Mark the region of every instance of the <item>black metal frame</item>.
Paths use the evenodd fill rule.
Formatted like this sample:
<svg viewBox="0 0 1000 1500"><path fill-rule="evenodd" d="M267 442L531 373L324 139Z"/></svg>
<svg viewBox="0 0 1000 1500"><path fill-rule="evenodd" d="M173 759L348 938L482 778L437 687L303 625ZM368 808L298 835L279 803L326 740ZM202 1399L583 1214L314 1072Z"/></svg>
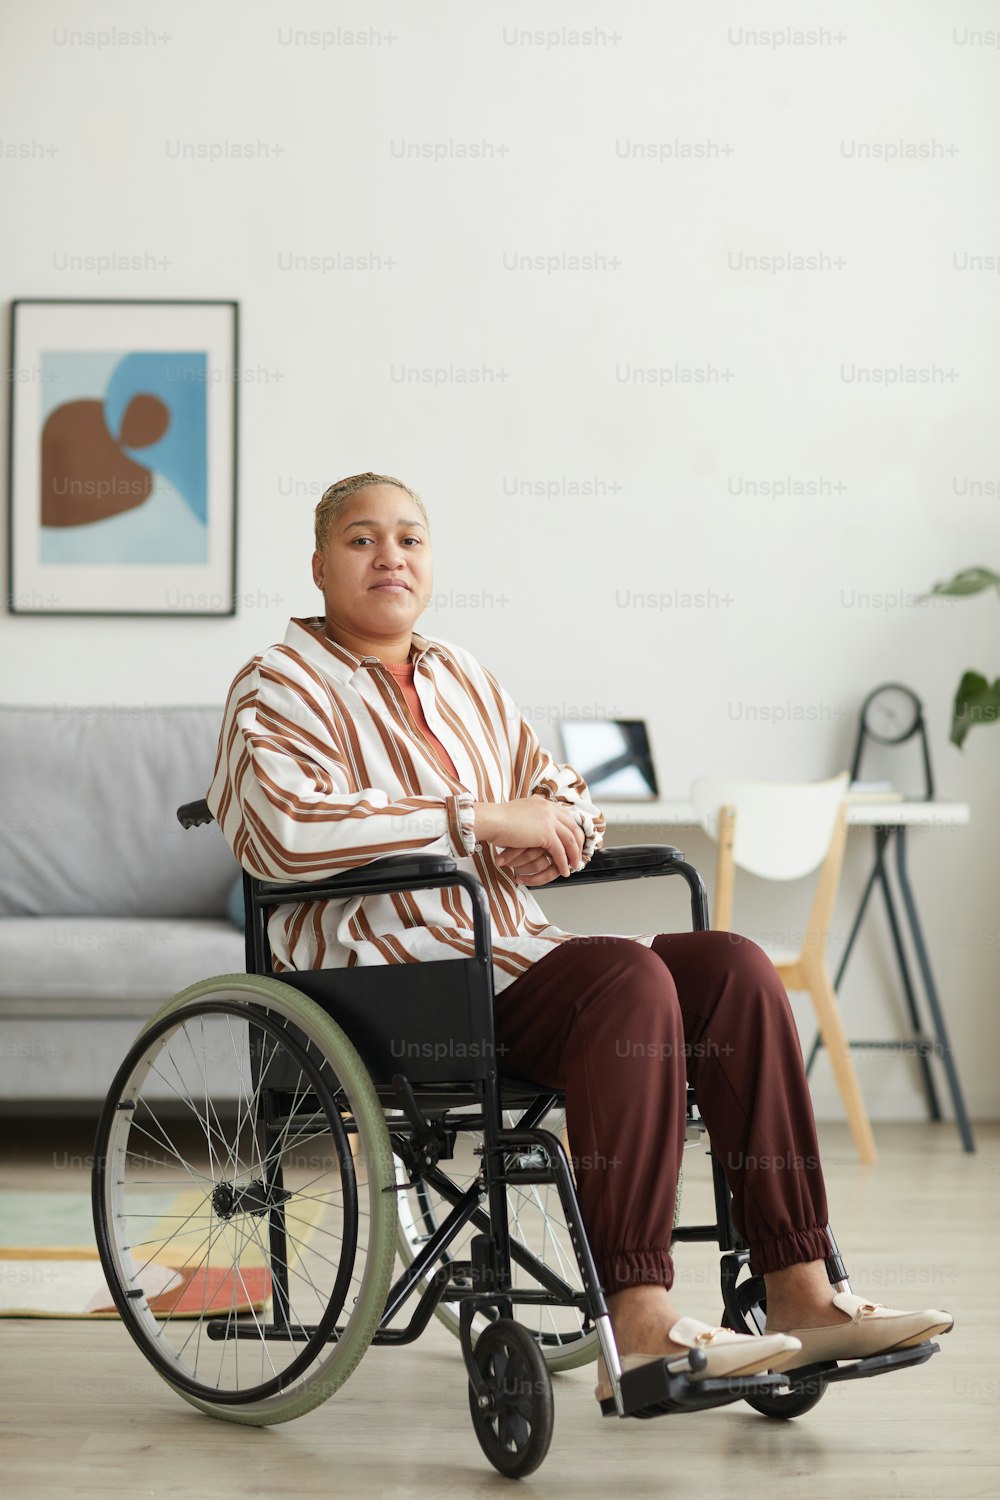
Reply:
<svg viewBox="0 0 1000 1500"><path fill-rule="evenodd" d="M838 991L876 882L881 888L912 1030L910 1038L883 1040L851 1040L851 1049L917 1052L929 1116L934 1123L943 1120L929 1058L936 1055L942 1063L964 1151L971 1153L976 1149L954 1057L907 869L906 824L896 823L873 826L874 860L834 980L834 988ZM906 917L906 923L915 951L934 1036L927 1035L921 1021L913 978L903 942L903 929L889 877L887 856L890 844L895 843L896 875ZM810 1073L823 1042L817 1032L806 1063L806 1074Z"/></svg>
<svg viewBox="0 0 1000 1500"><path fill-rule="evenodd" d="M275 972L266 930L269 911L296 901L457 886L468 892L472 905L475 958L443 961L455 983L463 970L472 999L470 1042L481 1042L479 1076L456 1081L461 1105L472 1095L480 1108L473 1118L440 1109L446 1080L397 1071L387 1078L384 1056L362 1036L359 1048L385 1101L403 1109L404 1121L388 1130L394 1151L404 1160L414 1155L414 1138L445 1143L449 1132L482 1129L486 1212L480 1206L483 1193L478 1181L463 1192L437 1166L437 1151L419 1165L419 1173L453 1205L449 1214L391 1287L374 1344L403 1344L418 1338L441 1300L460 1304L461 1341L472 1384L480 1395L481 1378L472 1358L471 1323L475 1312L494 1307L498 1316L510 1317L514 1304L551 1301L581 1306L592 1321L608 1315L562 1142L537 1125L561 1097L558 1092L523 1079L507 1084L528 1107L516 1130L502 1128L503 1093L493 1026L492 942L487 899L482 883L462 871L448 855L392 856L324 881L297 884L261 882L244 873L247 972L276 977L313 997L342 1024L358 1046L357 1026L369 1009L372 990L352 1017L345 986L335 998L330 992L337 973L355 986L368 977L385 990L390 970ZM507 1186L526 1182L555 1184L581 1270L585 1290L577 1292L526 1248L511 1241L507 1212ZM550 884L587 884L679 874L689 887L693 927L704 931L709 925L707 897L700 875L673 846L642 845L597 852L583 870ZM481 1231L472 1239L472 1261L451 1261L432 1276L404 1328L391 1330L388 1325L468 1222ZM414 982L443 965L427 963L394 971L406 981L405 1018L390 996L381 1021L399 1029L421 1011L412 996ZM525 1267L545 1291L517 1290L512 1285L511 1260ZM716 1200L726 1202L725 1248L736 1244L724 1181L717 1165ZM547 1166L524 1168L517 1161L540 1147ZM434 1104L432 1125L420 1108L429 1090Z"/></svg>
<svg viewBox="0 0 1000 1500"><path fill-rule="evenodd" d="M838 990L875 884L881 886L913 1035L905 1039L849 1041L851 1047L860 1050L917 1051L929 1116L937 1123L943 1118L928 1057L936 1054L942 1062L964 1151L975 1152L974 1140L907 869L906 824L873 825L874 861L833 984ZM889 682L872 689L862 704L850 775L852 783L858 779L866 739L886 745L903 744L920 735L925 783L924 801L933 802L935 792L923 704L913 689L902 683ZM868 710L874 699L887 688L906 694L914 704L914 723L900 735L882 736L867 724ZM887 850L894 839L897 879L935 1036L926 1035L919 1015L916 993L903 943L902 930L886 866ZM823 1042L817 1033L805 1067L808 1077Z"/></svg>
<svg viewBox="0 0 1000 1500"><path fill-rule="evenodd" d="M494 1037L491 929L485 888L447 856L419 854L389 857L320 882L260 882L245 874L247 972L276 978L314 997L344 1028L371 1071L379 1097L402 1112L403 1122L387 1121L394 1151L411 1166L411 1184L424 1179L452 1204L450 1212L390 1289L373 1344L404 1344L419 1337L440 1301L459 1304L460 1340L470 1384L481 1405L493 1399L473 1356L472 1320L478 1310L493 1319L511 1317L514 1304L558 1303L579 1306L596 1329L610 1370L616 1414L644 1416L714 1406L740 1399L783 1401L778 1388L791 1386L789 1401L798 1403L809 1382L859 1378L925 1360L938 1346L929 1344L873 1359L811 1367L790 1377L769 1374L692 1383L664 1361L621 1375L603 1291L585 1230L567 1158L560 1139L537 1124L561 1098L560 1092L525 1079L500 1078ZM475 959L275 973L266 930L268 910L297 901L454 886L465 888L472 902ZM413 1000L413 987L445 964L455 977L462 1008L448 1016L485 1045L470 1080L467 1067L452 1099L441 1093L450 1085L432 1070L424 1079L390 1071L365 1012L373 996L402 979L408 991L405 1019L426 1021L428 1012ZM519 1183L555 1184L580 1269L584 1289L578 1293L522 1245L510 1241L506 1187ZM710 928L707 896L701 876L672 845L640 845L598 850L584 869L550 883L580 885L677 874L688 884L693 930ZM711 1151L716 1223L674 1227L672 1242L708 1241L719 1245L723 1303L734 1328L741 1327L736 1286L750 1253L731 1220L731 1194L716 1154ZM450 1153L456 1131L482 1130L484 1171L468 1189L459 1189L436 1164ZM435 1263L470 1220L480 1232L471 1239L471 1260ZM846 1269L829 1225L825 1226L831 1250L825 1264L831 1284L849 1292ZM425 1277L429 1282L404 1328L388 1329L388 1324ZM502 1127L504 1089L527 1108L515 1129ZM213 820L206 802L180 807L177 816L185 827ZM512 1260L529 1269L543 1290L516 1290L511 1277ZM365 1003L350 1014L349 992L371 980ZM393 1025L405 1024L398 993L387 998ZM449 1116L448 1110L471 1097L479 1114ZM703 1368L705 1355L692 1351L690 1370ZM437 984L433 1007L448 1004ZM689 1120L699 1125L688 1089ZM368 1020L369 1032L359 1035L355 1022ZM273 1262L280 1267L283 1246L278 1241ZM257 1336L255 1329L236 1329L235 1336Z"/></svg>

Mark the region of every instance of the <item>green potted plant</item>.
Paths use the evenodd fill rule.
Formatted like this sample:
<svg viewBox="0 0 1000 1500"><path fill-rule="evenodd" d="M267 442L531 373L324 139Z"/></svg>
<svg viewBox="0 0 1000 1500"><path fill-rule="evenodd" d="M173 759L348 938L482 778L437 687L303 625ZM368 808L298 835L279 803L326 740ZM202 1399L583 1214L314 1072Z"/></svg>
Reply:
<svg viewBox="0 0 1000 1500"><path fill-rule="evenodd" d="M1000 677L991 684L982 673L967 670L960 680L954 699L950 740L961 749L970 729L975 725L995 722L1000 716ZM947 582L935 584L932 590L924 598L935 596L966 597L994 587L1000 595L1000 575L987 568L973 567L958 572Z"/></svg>

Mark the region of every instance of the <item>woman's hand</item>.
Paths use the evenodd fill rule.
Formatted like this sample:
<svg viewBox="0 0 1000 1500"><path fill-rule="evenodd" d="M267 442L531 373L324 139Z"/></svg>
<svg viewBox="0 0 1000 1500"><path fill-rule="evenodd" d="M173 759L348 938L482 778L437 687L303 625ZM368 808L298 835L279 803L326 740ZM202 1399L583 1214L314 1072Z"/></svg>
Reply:
<svg viewBox="0 0 1000 1500"><path fill-rule="evenodd" d="M519 882L530 887L542 886L560 877L546 850L541 848L529 848L527 849L505 849L497 857L497 864L516 873Z"/></svg>
<svg viewBox="0 0 1000 1500"><path fill-rule="evenodd" d="M566 877L580 867L584 838L583 830L567 807L538 794L502 803L475 803L475 828L478 841L499 845L504 852L497 862L508 866L512 856L518 856L517 873L528 884L543 884L555 876Z"/></svg>

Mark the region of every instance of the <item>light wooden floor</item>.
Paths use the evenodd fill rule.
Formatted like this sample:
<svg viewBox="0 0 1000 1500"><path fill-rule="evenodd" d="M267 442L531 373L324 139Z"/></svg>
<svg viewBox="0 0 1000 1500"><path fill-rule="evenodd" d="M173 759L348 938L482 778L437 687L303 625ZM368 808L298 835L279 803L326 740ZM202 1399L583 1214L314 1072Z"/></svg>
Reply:
<svg viewBox="0 0 1000 1500"><path fill-rule="evenodd" d="M816 1409L791 1423L770 1421L742 1406L645 1422L602 1420L592 1396L593 1367L556 1377L556 1432L545 1464L516 1491L487 1465L470 1427L463 1365L455 1341L436 1321L415 1346L371 1349L344 1388L319 1410L283 1426L253 1431L216 1422L189 1409L164 1386L117 1323L0 1320L0 1495L22 1500L36 1497L159 1496L203 1500L287 1494L338 1500L409 1500L511 1493L577 1499L582 1496L758 1497L818 1500L971 1500L1000 1495L1000 1382L997 1255L1000 1188L1000 1126L977 1126L978 1154L963 1155L952 1126L878 1126L879 1165L864 1169L855 1160L845 1126L821 1128L832 1223L856 1291L896 1306L944 1306L956 1314L956 1330L941 1340L941 1352L922 1367L830 1389ZM53 1169L74 1149L85 1159L90 1133L73 1140L64 1124L49 1133L25 1124L5 1132L0 1186L85 1186L87 1167ZM687 1312L715 1321L721 1310L714 1253L702 1245L677 1250L676 1299ZM707 1212L707 1162L688 1152L684 1219Z"/></svg>

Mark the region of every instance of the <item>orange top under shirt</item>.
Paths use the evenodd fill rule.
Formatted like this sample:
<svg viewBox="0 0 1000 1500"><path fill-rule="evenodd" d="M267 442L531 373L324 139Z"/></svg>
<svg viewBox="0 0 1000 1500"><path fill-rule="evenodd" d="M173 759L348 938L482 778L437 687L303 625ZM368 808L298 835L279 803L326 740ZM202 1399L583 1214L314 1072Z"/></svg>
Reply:
<svg viewBox="0 0 1000 1500"><path fill-rule="evenodd" d="M427 722L414 684L415 664L411 661L404 663L382 663L394 677L400 686L417 726L448 772L459 782L460 777L452 759L443 744L434 734Z"/></svg>

